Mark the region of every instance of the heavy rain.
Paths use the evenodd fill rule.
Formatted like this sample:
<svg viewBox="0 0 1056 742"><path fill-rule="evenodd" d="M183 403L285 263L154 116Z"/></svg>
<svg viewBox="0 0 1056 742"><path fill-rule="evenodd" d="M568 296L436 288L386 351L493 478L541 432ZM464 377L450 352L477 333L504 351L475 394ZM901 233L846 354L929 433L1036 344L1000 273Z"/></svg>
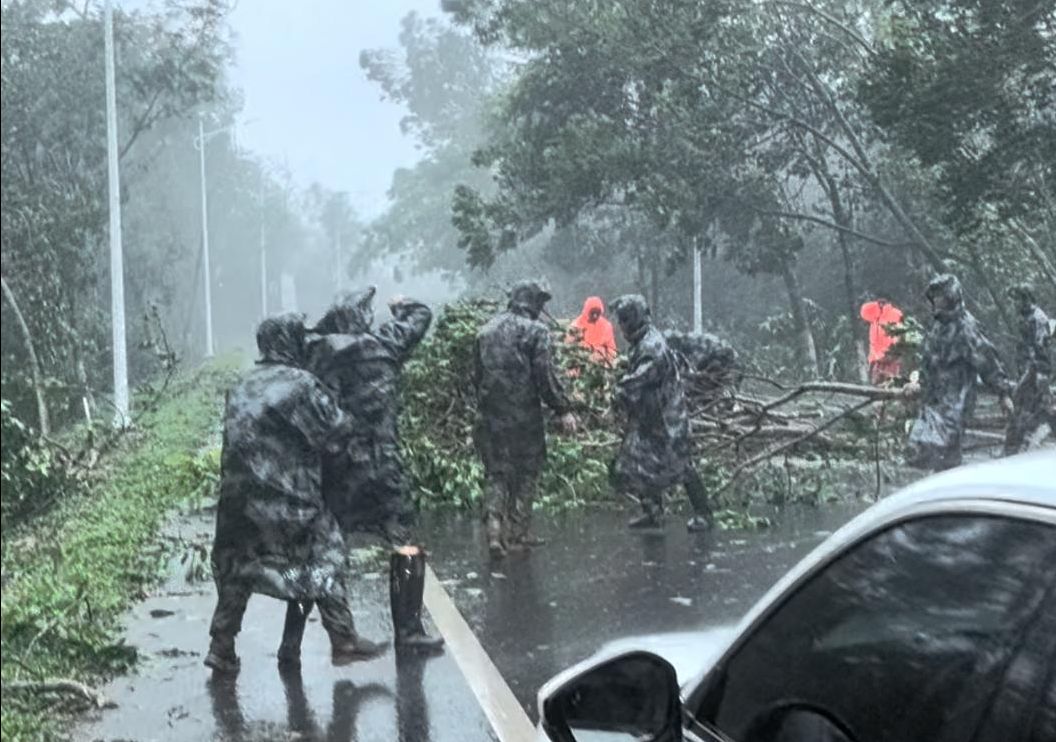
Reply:
<svg viewBox="0 0 1056 742"><path fill-rule="evenodd" d="M1056 8L1040 0L419 0L2 0L2 739L119 741L860 742L1056 742Z"/></svg>

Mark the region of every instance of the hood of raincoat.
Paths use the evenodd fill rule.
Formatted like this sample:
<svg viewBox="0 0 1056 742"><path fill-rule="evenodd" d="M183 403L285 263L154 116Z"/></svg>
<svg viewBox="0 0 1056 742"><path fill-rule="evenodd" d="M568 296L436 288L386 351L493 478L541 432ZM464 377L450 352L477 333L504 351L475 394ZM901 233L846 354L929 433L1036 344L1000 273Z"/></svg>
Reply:
<svg viewBox="0 0 1056 742"><path fill-rule="evenodd" d="M600 297L592 296L585 300L581 314L576 320L577 326L585 325L590 323L590 313L595 310L599 311L599 315L604 315L605 311L604 304Z"/></svg>
<svg viewBox="0 0 1056 742"><path fill-rule="evenodd" d="M959 280L951 274L942 274L935 277L930 281L925 293L926 298L931 302L934 315L941 319L957 316L963 312L963 293Z"/></svg>
<svg viewBox="0 0 1056 742"><path fill-rule="evenodd" d="M303 366L305 329L304 316L298 313L288 313L264 319L258 327L256 335L258 349L260 354L260 363L280 364L298 367Z"/></svg>
<svg viewBox="0 0 1056 742"><path fill-rule="evenodd" d="M643 333L651 323L651 314L648 304L643 296L636 294L622 295L611 305L614 311L621 330L626 338L632 341Z"/></svg>
<svg viewBox="0 0 1056 742"><path fill-rule="evenodd" d="M376 287L370 286L365 289L354 291L346 291L341 293L312 331L318 334L357 334L370 331L374 318L373 300L376 293Z"/></svg>
<svg viewBox="0 0 1056 742"><path fill-rule="evenodd" d="M516 282L510 291L509 309L525 314L533 319L538 318L546 304L551 298L551 294L540 281L530 280Z"/></svg>
<svg viewBox="0 0 1056 742"><path fill-rule="evenodd" d="M582 345L592 350L595 360L612 360L616 353L616 344L612 325L604 316L605 307L600 297L589 297L584 303L582 313L573 321L572 326ZM596 320L591 321L590 314L595 311L599 313Z"/></svg>

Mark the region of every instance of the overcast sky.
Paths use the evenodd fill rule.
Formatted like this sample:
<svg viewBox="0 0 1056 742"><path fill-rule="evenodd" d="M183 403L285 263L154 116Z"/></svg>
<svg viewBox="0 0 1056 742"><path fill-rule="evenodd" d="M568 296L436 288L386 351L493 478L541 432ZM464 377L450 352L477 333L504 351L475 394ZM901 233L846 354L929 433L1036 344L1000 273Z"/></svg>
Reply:
<svg viewBox="0 0 1056 742"><path fill-rule="evenodd" d="M394 168L413 164L418 159L412 140L400 134L398 123L403 113L397 105L379 100L379 87L367 80L357 61L362 48L398 47L399 20L412 10L423 16L441 16L437 0L241 0L230 18L235 35L236 65L232 71L233 83L244 92L243 121L252 122L239 128L239 145L271 159L286 162L300 186L316 181L334 190L347 190L361 217L374 217L385 205L385 194Z"/></svg>

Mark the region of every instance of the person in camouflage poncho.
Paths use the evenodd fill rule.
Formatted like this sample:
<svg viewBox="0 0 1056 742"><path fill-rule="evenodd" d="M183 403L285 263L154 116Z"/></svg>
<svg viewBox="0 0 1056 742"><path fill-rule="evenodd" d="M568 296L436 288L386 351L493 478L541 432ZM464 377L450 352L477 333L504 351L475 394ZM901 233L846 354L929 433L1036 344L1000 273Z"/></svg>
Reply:
<svg viewBox="0 0 1056 742"><path fill-rule="evenodd" d="M958 466L962 459L962 439L967 420L975 408L977 376L990 389L1001 396L1003 408L1008 411L1012 408L1008 396L1010 386L995 349L979 328L977 320L964 306L961 286L956 276L944 274L931 279L925 295L932 307L933 319L925 335L921 352L921 409L909 435L907 462L913 467L935 470L942 470Z"/></svg>
<svg viewBox="0 0 1056 742"><path fill-rule="evenodd" d="M618 414L626 420L624 436L612 470L614 485L621 491L638 498L644 513L630 522L631 528L660 526L662 520L664 491L674 485L684 483L695 514L687 525L692 530L707 528L711 523L712 515L703 484L691 461L691 447L685 391L677 359L661 332L653 325L648 305L640 294L619 297L613 305L621 332L630 345L628 367L618 383L614 402Z"/></svg>
<svg viewBox="0 0 1056 742"><path fill-rule="evenodd" d="M551 331L538 319L551 295L537 281L521 281L512 288L507 309L493 317L478 331L474 353L474 381L480 415L474 437L485 471L484 514L489 551L493 557L502 557L509 548L528 547L542 542L530 534L530 520L536 485L546 454L544 403L560 416L563 428L574 430L577 421L570 411L570 403L554 366Z"/></svg>
<svg viewBox="0 0 1056 742"><path fill-rule="evenodd" d="M395 548L390 560L390 592L396 647L430 652L440 651L444 640L427 636L421 619L425 572L425 553L412 536L414 511L400 453L398 426L400 372L432 324L432 312L426 305L412 299L394 298L388 303L392 319L373 330L375 287L340 295L315 328L308 344L309 366L335 395L341 408L356 419L357 425L343 441L339 451L324 458L323 494L346 532L363 531L377 533Z"/></svg>
<svg viewBox="0 0 1056 742"><path fill-rule="evenodd" d="M1017 366L1020 376L1012 397L1014 409L1006 431L1005 454L1010 455L1023 450L1031 434L1046 422L1052 431L1056 433L1056 411L1052 389L1053 375L1053 360L1052 355L1053 333L1051 320L1037 305L1033 290L1029 285L1021 284L1012 288L1009 293L1015 304L1019 319L1020 334L1017 344Z"/></svg>
<svg viewBox="0 0 1056 742"><path fill-rule="evenodd" d="M212 641L205 663L219 671L234 671L239 666L233 643L252 592L288 601L287 622L279 652L280 662L298 662L304 623L313 603L319 606L322 622L330 637L335 663L377 654L379 647L357 635L347 601L345 541L334 515L324 503L321 487L322 450L345 434L351 422L316 377L301 368L303 360L304 324L299 314L264 319L256 334L261 360L228 394L224 419L221 480L212 563L219 598L210 629Z"/></svg>
<svg viewBox="0 0 1056 742"><path fill-rule="evenodd" d="M679 356L686 386L687 396L691 403L710 404L725 397L731 399L740 379L737 353L729 343L710 333L684 332L669 329L663 333L668 346Z"/></svg>

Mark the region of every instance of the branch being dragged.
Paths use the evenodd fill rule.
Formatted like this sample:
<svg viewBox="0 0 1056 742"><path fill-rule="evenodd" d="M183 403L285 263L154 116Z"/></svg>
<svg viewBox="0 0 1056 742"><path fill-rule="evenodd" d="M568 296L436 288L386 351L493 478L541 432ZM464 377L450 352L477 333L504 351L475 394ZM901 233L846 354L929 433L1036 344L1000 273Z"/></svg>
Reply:
<svg viewBox="0 0 1056 742"><path fill-rule="evenodd" d="M712 497L717 497L729 489L750 468L799 445L810 439L820 435L838 422L854 414L871 405L883 397L877 399L869 398L849 408L822 424L788 441L760 453L736 466L731 473L730 477L719 489L712 493Z"/></svg>

